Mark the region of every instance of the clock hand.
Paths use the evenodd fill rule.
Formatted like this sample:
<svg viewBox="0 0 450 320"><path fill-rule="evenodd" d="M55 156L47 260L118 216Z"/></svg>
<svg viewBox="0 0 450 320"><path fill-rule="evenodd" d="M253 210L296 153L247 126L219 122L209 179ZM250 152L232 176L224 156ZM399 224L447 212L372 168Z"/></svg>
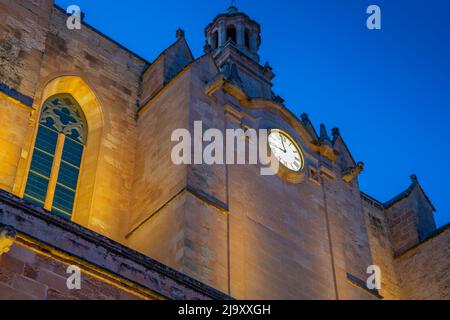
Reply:
<svg viewBox="0 0 450 320"><path fill-rule="evenodd" d="M284 150L281 150L285 153L287 153L286 147L284 143L284 139L282 136L281 140Z"/></svg>

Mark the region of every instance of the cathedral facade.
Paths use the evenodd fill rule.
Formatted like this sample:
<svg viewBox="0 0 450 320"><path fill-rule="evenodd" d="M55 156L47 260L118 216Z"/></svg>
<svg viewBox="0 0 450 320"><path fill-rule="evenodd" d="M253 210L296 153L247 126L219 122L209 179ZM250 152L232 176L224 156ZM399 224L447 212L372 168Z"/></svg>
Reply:
<svg viewBox="0 0 450 320"><path fill-rule="evenodd" d="M339 129L315 128L306 114L296 117L272 89L273 69L260 63L260 25L234 6L216 17L205 29L205 54L196 59L191 52L183 30L176 31L176 41L153 62L148 62L83 22L80 30L67 28L68 15L51 0L0 0L0 299L318 299L333 300L356 299L450 299L450 226L436 229L433 206L414 175L409 189L385 204L360 191L358 180L364 168L363 163L355 161ZM260 175L260 165L224 164L174 164L173 159L173 132L182 128L194 135L196 123L201 122L204 130L269 130L281 144L269 143L281 166L276 175ZM81 288L70 288L67 281L72 265L81 271ZM285 143L292 147L292 162L282 156L287 153ZM367 286L371 277L376 287Z"/></svg>

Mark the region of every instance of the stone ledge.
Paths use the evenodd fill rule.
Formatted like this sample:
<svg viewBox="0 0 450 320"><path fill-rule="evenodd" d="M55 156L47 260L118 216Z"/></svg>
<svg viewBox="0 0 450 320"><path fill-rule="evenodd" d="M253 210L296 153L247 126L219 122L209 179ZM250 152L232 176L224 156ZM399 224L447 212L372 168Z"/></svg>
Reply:
<svg viewBox="0 0 450 320"><path fill-rule="evenodd" d="M347 280L354 285L362 289L371 295L375 297L380 300L382 300L385 298L384 297L380 295L379 291L375 289L376 290L371 290L367 288L366 283L362 280L350 274L347 274Z"/></svg>
<svg viewBox="0 0 450 320"><path fill-rule="evenodd" d="M35 207L4 191L0 191L0 224L10 226L16 230L18 234L22 234L28 237L66 254L132 282L168 299L189 300L231 300L232 298L160 263L109 239L69 221L61 219L40 208Z"/></svg>

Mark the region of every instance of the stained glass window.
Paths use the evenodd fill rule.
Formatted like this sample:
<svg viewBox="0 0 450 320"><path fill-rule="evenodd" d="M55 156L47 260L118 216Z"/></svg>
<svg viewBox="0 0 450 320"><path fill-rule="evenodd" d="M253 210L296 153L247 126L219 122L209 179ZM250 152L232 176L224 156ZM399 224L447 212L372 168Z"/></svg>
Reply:
<svg viewBox="0 0 450 320"><path fill-rule="evenodd" d="M44 103L40 117L39 126L27 183L25 191L24 199L49 210L56 215L71 220L74 205L84 147L86 143L86 122L80 107L70 95L65 94L52 97Z"/></svg>

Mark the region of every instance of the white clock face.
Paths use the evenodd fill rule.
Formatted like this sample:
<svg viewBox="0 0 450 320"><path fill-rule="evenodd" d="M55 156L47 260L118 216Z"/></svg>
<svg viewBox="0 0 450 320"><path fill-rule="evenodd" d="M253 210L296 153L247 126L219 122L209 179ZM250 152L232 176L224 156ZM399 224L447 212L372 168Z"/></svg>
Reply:
<svg viewBox="0 0 450 320"><path fill-rule="evenodd" d="M284 166L290 170L296 172L303 170L304 160L302 153L300 149L293 139L286 134L278 130L272 130L269 136L269 145L273 154L278 161Z"/></svg>

